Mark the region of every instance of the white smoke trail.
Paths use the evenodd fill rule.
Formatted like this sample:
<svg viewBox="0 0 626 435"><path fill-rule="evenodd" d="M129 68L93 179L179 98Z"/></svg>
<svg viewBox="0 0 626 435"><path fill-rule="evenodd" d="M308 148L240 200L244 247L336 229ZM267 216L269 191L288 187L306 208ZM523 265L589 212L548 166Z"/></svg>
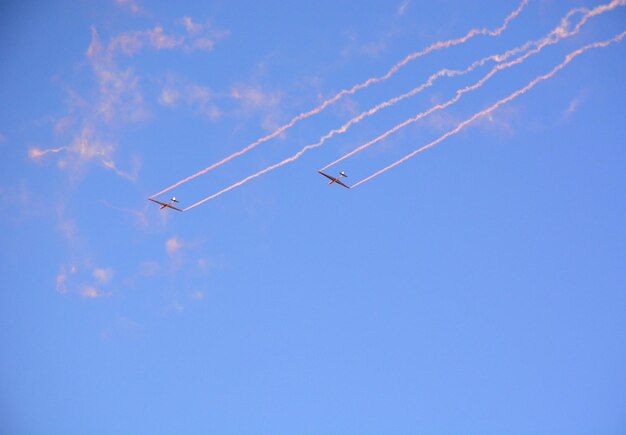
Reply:
<svg viewBox="0 0 626 435"><path fill-rule="evenodd" d="M563 62L544 75L537 77L524 87L504 98L498 101L491 106L475 114L461 123L456 127L428 144L414 151L402 158L354 184L352 189L378 176L413 157L417 154L430 148L438 144L451 136L456 134L478 119L492 112L502 105L524 94L541 82L550 78L572 61L572 60L590 49L605 47L613 43L621 41L626 35L626 30L611 39L586 45L568 54Z"/></svg>
<svg viewBox="0 0 626 435"><path fill-rule="evenodd" d="M278 136L288 129L292 127L297 123L314 115L319 113L330 105L336 102L344 96L352 94L360 90L389 79L403 67L414 60L431 52L467 42L470 39L478 35L499 36L507 27L510 21L517 17L528 2L528 0L522 0L516 9L506 17L502 25L494 30L484 28L480 29L471 29L464 37L437 42L420 51L409 54L401 61L390 68L387 73L381 76L369 79L348 89L344 89L329 99L326 100L316 107L295 117L289 122L283 125L273 132L259 139L240 150L209 166L181 180L151 196L153 198L169 191L218 167L239 156L251 150L260 144Z"/></svg>
<svg viewBox="0 0 626 435"><path fill-rule="evenodd" d="M598 7L590 11L583 8L573 9L561 20L561 24L545 37L528 43L499 55L493 55L475 62L465 70L459 71L444 70L432 75L426 83L415 88L408 93L391 99L355 117L338 129L333 130L321 138L317 143L308 145L303 148L295 154L277 163L257 172L186 208L187 210L215 198L264 174L296 160L302 156L305 152L318 147L335 134L342 133L355 123L385 107L396 103L402 99L414 94L431 84L437 78L450 72L451 75L462 74L473 68L483 64L489 60L501 59L502 60L522 51L521 47L527 48L533 45L537 47L514 60L507 63L502 63L493 68L490 72L475 84L458 90L456 96L450 100L435 106L396 126L379 136L322 168L322 171L376 143L402 128L421 119L435 111L443 109L457 102L463 94L478 89L497 72L521 63L529 57L540 52L546 46L555 44L564 38L577 34L589 18L603 12L609 11L620 5L624 5L626 0L613 0L612 2ZM569 19L574 13L587 12L570 32L566 30L569 26Z"/></svg>
<svg viewBox="0 0 626 435"><path fill-rule="evenodd" d="M581 8L570 11L562 21L560 25L544 38L535 43L536 47L514 60L506 63L499 64L480 80L473 85L457 90L456 96L444 103L436 105L425 111L399 124L372 140L362 145L325 166L320 170L322 171L330 167L379 142L395 132L408 125L414 123L438 110L444 109L457 102L463 94L478 89L495 74L500 71L521 63L529 57L540 52L546 46L555 44L564 38L577 34L588 19L601 13L607 12L614 9L618 6L622 6L626 5L626 0L614 0L611 2L597 7L592 10L585 13L581 19L571 31L567 31L568 21L569 17L574 13L581 12ZM510 57L510 53L516 53L522 51L518 48L511 50L500 56L495 56L504 59ZM474 63L480 63L494 57L494 55L480 60ZM527 42L521 47L530 46ZM473 64L468 68L472 68Z"/></svg>

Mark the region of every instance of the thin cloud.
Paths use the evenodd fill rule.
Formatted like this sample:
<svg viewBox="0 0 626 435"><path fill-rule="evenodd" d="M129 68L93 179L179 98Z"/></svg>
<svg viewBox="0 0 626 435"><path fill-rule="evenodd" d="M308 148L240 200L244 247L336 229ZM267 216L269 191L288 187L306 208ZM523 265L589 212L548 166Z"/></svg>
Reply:
<svg viewBox="0 0 626 435"><path fill-rule="evenodd" d="M179 21L186 30L186 34L181 34L167 33L161 24L157 24L152 29L124 32L112 38L107 46L107 50L112 54L119 52L132 57L147 48L159 51L166 49L170 50L177 49L181 49L187 53L195 51L205 51L209 52L213 50L217 42L229 36L230 32L226 30L221 30L214 28L209 24L204 24L196 23L189 17L185 17Z"/></svg>
<svg viewBox="0 0 626 435"><path fill-rule="evenodd" d="M397 16L403 16L406 12L408 9L410 5L410 2L407 0L400 5L397 10Z"/></svg>
<svg viewBox="0 0 626 435"><path fill-rule="evenodd" d="M488 113L483 119L476 122L476 126L479 126L489 131L491 131L501 136L514 136L516 132L516 127L519 123L521 115L518 107L514 105L501 107L498 111Z"/></svg>
<svg viewBox="0 0 626 435"><path fill-rule="evenodd" d="M163 105L167 107L175 107L180 99L181 95L179 91L171 87L166 87L162 89L158 102Z"/></svg>
<svg viewBox="0 0 626 435"><path fill-rule="evenodd" d="M181 240L176 237L171 237L173 238L168 239L165 244L167 254L171 256L175 254L179 251L184 247L184 243Z"/></svg>
<svg viewBox="0 0 626 435"><path fill-rule="evenodd" d="M113 270L110 268L95 268L92 274L93 276L99 283L104 284L108 283L111 279L113 275Z"/></svg>
<svg viewBox="0 0 626 435"><path fill-rule="evenodd" d="M65 153L57 162L58 167L72 172L73 177L78 175L77 170L89 162L96 161L103 167L124 178L134 180L139 169L137 164L129 171L122 170L113 158L118 145L112 136L122 125L145 121L148 117L139 86L139 78L131 68L120 68L114 55L116 44L103 45L96 28L92 26L92 37L86 53L86 57L97 86L92 95L82 96L73 90L68 91L69 114L60 118L55 124L54 131L57 135L69 136L69 143L63 146L46 148L32 147L28 150L28 155L31 160L40 160L47 155L61 153Z"/></svg>
<svg viewBox="0 0 626 435"><path fill-rule="evenodd" d="M283 98L283 92L276 90L267 90L259 85L245 84L238 84L231 87L230 97L238 103L239 107L235 115L246 117L261 116L261 127L268 131L274 131L279 127L281 115L279 108Z"/></svg>
<svg viewBox="0 0 626 435"><path fill-rule="evenodd" d="M107 48L113 55L117 50L128 56L133 56L142 50L146 47L156 50L173 49L183 47L185 43L183 36L175 36L166 34L162 26L158 25L152 29L140 31L136 31L123 33L112 38Z"/></svg>
<svg viewBox="0 0 626 435"><path fill-rule="evenodd" d="M221 268L222 266L221 262L215 259L211 258L198 258L197 263L199 270L206 273L212 270Z"/></svg>
<svg viewBox="0 0 626 435"><path fill-rule="evenodd" d="M105 200L99 200L98 202L103 205L110 208L131 216L135 218L137 223L143 227L148 227L148 219L144 211L140 211L133 209L125 208L114 205Z"/></svg>
<svg viewBox="0 0 626 435"><path fill-rule="evenodd" d="M56 277L56 291L62 295L74 294L87 299L93 299L112 296L112 292L105 292L98 288L109 283L114 273L111 268L94 268L91 273L91 277L85 274L90 269L84 266L81 271L74 263L68 266L62 265Z"/></svg>
<svg viewBox="0 0 626 435"><path fill-rule="evenodd" d="M147 121L150 116L140 86L140 78L133 68L120 66L119 56L132 57L146 49L158 51L179 49L187 52L198 50L212 50L216 41L227 36L229 32L218 30L207 24L197 23L187 16L182 22L187 34L176 35L166 32L160 24L149 29L119 33L103 43L95 26L91 30L91 39L85 55L96 85L92 92L82 95L72 89L68 89L68 114L62 117L54 124L53 131L58 136L65 136L65 145L48 147L30 147L27 157L36 162L52 154L65 153L57 162L59 168L74 172L89 162L96 161L104 168L123 178L133 181L138 177L139 166L136 161L130 169L121 169L114 156L119 144L115 137L122 127ZM222 113L217 106L210 102L210 94L205 87L188 87L185 97L198 113L211 120L218 120ZM173 107L181 96L171 89L165 89L158 101L165 105ZM136 12L140 10L134 1L117 1L117 4Z"/></svg>
<svg viewBox="0 0 626 435"><path fill-rule="evenodd" d="M203 26L202 25L198 23L194 23L192 18L188 16L186 16L181 19L181 22L186 29L189 34L197 34L201 32L203 28Z"/></svg>
<svg viewBox="0 0 626 435"><path fill-rule="evenodd" d="M94 299L112 296L110 292L103 292L92 286L86 286L81 289L80 293L79 293L81 297L88 299Z"/></svg>
<svg viewBox="0 0 626 435"><path fill-rule="evenodd" d="M216 42L230 36L230 31L218 29L212 26L210 22L205 24L194 22L192 18L188 16L184 16L180 21L187 31L187 41L184 48L188 51L198 50L203 51L211 51L214 49Z"/></svg>
<svg viewBox="0 0 626 435"><path fill-rule="evenodd" d="M117 5L131 12L136 14L137 13L142 12L142 10L135 0L114 0Z"/></svg>
<svg viewBox="0 0 626 435"><path fill-rule="evenodd" d="M68 280L71 275L76 273L77 269L75 265L71 265L69 268L65 266L61 266L60 270L56 277L56 289L58 293L64 294L68 293Z"/></svg>
<svg viewBox="0 0 626 435"><path fill-rule="evenodd" d="M210 88L195 83L187 82L181 79L169 77L165 85L163 85L158 101L161 105L172 109L177 108L180 104L189 108L196 114L206 118L213 122L221 119L222 113L215 100L223 97L216 95Z"/></svg>
<svg viewBox="0 0 626 435"><path fill-rule="evenodd" d="M32 191L29 187L27 179L23 178L10 184L0 186L0 215L9 220L16 223L23 223L25 218L29 218L45 216L49 216L50 210L38 193Z"/></svg>
<svg viewBox="0 0 626 435"><path fill-rule="evenodd" d="M585 90L583 90L575 97L569 102L565 110L563 112L561 117L566 118L570 116L579 109L582 104L586 101L588 92Z"/></svg>
<svg viewBox="0 0 626 435"><path fill-rule="evenodd" d="M143 261L139 267L139 274L144 277L151 277L156 276L159 272L161 268L160 263L155 261Z"/></svg>
<svg viewBox="0 0 626 435"><path fill-rule="evenodd" d="M65 133L72 125L74 121L72 117L70 116L65 116L67 117L63 117L56 121L53 127L53 132L54 130L55 135L61 135Z"/></svg>
<svg viewBox="0 0 626 435"><path fill-rule="evenodd" d="M254 110L270 109L275 107L281 102L281 94L278 92L270 92L264 91L260 86L244 85L236 85L231 88L231 97L240 102L245 109Z"/></svg>
<svg viewBox="0 0 626 435"><path fill-rule="evenodd" d="M205 299L205 293L201 291L196 291L192 293L192 299L196 301L201 301Z"/></svg>

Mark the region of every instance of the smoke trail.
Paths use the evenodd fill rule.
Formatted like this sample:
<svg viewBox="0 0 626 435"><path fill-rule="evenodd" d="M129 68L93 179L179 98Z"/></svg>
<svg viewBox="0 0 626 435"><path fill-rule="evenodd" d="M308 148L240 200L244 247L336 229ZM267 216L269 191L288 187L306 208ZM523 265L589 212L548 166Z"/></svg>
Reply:
<svg viewBox="0 0 626 435"><path fill-rule="evenodd" d="M301 113L286 124L283 125L273 132L259 139L240 150L209 166L179 181L157 193L150 197L153 198L160 195L212 170L233 159L244 154L262 143L274 138L293 126L300 121L319 113L327 107L336 102L344 96L352 94L373 84L379 83L390 78L400 69L412 61L431 52L442 49L461 44L478 35L499 36L507 27L510 21L517 17L528 2L528 0L522 0L516 9L506 17L502 25L494 30L490 30L486 28L478 29L471 29L465 36L447 41L440 41L432 44L423 50L409 54L401 61L390 68L387 73L382 76L371 78L348 89L344 89L329 99L326 100L310 111Z"/></svg>
<svg viewBox="0 0 626 435"><path fill-rule="evenodd" d="M411 158L417 154L434 146L451 136L456 134L473 122L482 117L492 112L502 105L526 93L540 82L550 78L568 64L575 58L590 49L605 47L613 43L621 41L626 35L626 30L611 39L586 45L568 54L563 62L544 75L537 77L524 87L497 102L483 111L477 113L461 123L455 128L449 131L437 139L422 147L414 151L397 161L389 165L356 183L351 187L354 188L376 177Z"/></svg>
<svg viewBox="0 0 626 435"><path fill-rule="evenodd" d="M42 149L35 147L33 147L28 150L28 154L29 158L34 159L38 159L50 153L58 153L63 151L67 151L68 149L67 147L63 146L64 147L54 148Z"/></svg>
<svg viewBox="0 0 626 435"><path fill-rule="evenodd" d="M499 71L520 63L532 55L538 53L548 45L552 45L567 37L577 34L589 18L611 10L620 5L626 4L626 0L614 0L607 4L599 6L590 11L585 8L579 8L569 11L561 21L560 25L543 38L528 42L519 47L510 50L500 55L489 56L475 62L465 70L460 71L442 70L432 75L427 82L407 93L384 102L350 120L338 129L332 130L320 139L317 143L308 145L292 156L255 173L228 187L186 208L187 210L215 198L264 174L296 160L309 150L321 146L324 142L335 134L345 132L350 126L375 113L382 108L396 103L402 99L414 94L431 85L434 80L444 75L452 76L465 73L491 60L499 59L504 60L535 44L536 48L510 62L497 65L488 74L475 84L459 90L454 98L445 103L435 106L396 126L382 135L334 161L320 170L324 170L381 140L398 130L438 110L444 109L458 101L463 94L479 88L488 80ZM569 18L576 13L587 12L571 31L567 31L569 24Z"/></svg>
<svg viewBox="0 0 626 435"><path fill-rule="evenodd" d="M225 188L218 192L200 201L185 208L183 211L189 210L203 203L211 200L229 191L246 183L251 180L286 164L292 162L296 160L303 154L310 149L314 148L319 145L308 145L302 149L297 153L287 158L280 162L270 166L251 175L230 186Z"/></svg>
<svg viewBox="0 0 626 435"><path fill-rule="evenodd" d="M592 17L611 10L617 7L626 5L626 0L614 0L607 4L599 6L586 13L571 31L567 31L569 17L574 13L581 12L581 9L576 9L568 13L559 26L544 38L535 43L536 48L527 52L513 61L499 64L492 69L491 71L475 84L456 91L456 96L446 102L434 106L399 124L372 140L362 145L350 152L342 156L320 169L322 171L360 152L410 124L414 123L438 110L444 109L457 102L463 94L475 90L479 88L499 71L509 68L522 62L532 55L539 53L546 46L555 44L567 37L577 34L585 23ZM510 57L511 53L516 53L522 51L518 48L511 50L500 56L496 55L496 57L503 59ZM471 65L468 69L471 69L476 64L485 62L495 56L491 56L480 60ZM463 71L454 71L454 73L464 74L467 70ZM531 44L526 43L521 47L530 46Z"/></svg>
<svg viewBox="0 0 626 435"><path fill-rule="evenodd" d="M494 58L504 59L522 50L513 49L502 55L494 55L477 61L465 70L457 71L443 70L431 76L426 83L405 94L382 103L350 120L340 128L331 131L321 138L317 143L306 146L294 155L255 173L193 205L187 208L187 210L215 198L220 195L242 185L255 178L296 160L309 150L320 146L329 138L335 134L345 132L350 126L368 116L372 115L382 108L394 104L402 99L414 94L431 85L434 80L440 76L462 74ZM534 42L537 47L516 59L508 63L496 65L482 80L473 85L457 91L457 96L447 102L436 106L398 125L389 131L360 147L321 169L323 170L367 147L379 141L403 127L424 117L433 112L447 107L459 100L463 94L481 87L484 83L499 71L520 63L530 56L539 52L548 45L554 44L566 37L577 33L585 22L587 17L596 12L595 10L586 15L571 32L562 31L570 24L566 19L562 20L562 24L544 38ZM579 10L570 11L565 18L569 18L574 12L582 12ZM614 1L614 8L619 1ZM533 45L528 43L521 47Z"/></svg>

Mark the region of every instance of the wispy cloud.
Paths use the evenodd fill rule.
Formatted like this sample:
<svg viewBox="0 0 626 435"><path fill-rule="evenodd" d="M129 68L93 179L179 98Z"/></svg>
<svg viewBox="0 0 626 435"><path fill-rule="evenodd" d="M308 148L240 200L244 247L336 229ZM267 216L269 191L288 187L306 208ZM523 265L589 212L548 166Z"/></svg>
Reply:
<svg viewBox="0 0 626 435"><path fill-rule="evenodd" d="M508 137L514 136L517 130L516 127L520 122L521 115L519 107L513 104L512 105L503 107L496 111L488 113L482 120L478 120L475 125L482 128L495 133L498 135Z"/></svg>
<svg viewBox="0 0 626 435"><path fill-rule="evenodd" d="M279 125L280 115L279 107L283 98L283 92L279 90L268 90L257 84L246 84L240 83L231 87L230 96L233 99L239 104L239 109L236 111L238 116L248 117L257 116L261 116L261 127L269 132L277 129Z"/></svg>
<svg viewBox="0 0 626 435"><path fill-rule="evenodd" d="M392 29L381 35L376 39L368 41L362 41L358 34L354 32L347 32L348 42L341 50L341 54L344 58L359 57L357 56L375 57L380 55L386 50L396 34L395 30Z"/></svg>
<svg viewBox="0 0 626 435"><path fill-rule="evenodd" d="M83 287L79 293L81 297L88 299L94 299L106 297L110 297L112 293L108 292L104 292L100 290L95 287L86 285L88 286Z"/></svg>
<svg viewBox="0 0 626 435"><path fill-rule="evenodd" d="M274 128L279 118L278 108L280 107L283 97L283 92L276 90L269 90L256 83L239 83L232 85L228 92L216 92L206 86L183 79L170 74L164 82L158 100L159 104L170 109L175 109L182 106L188 108L195 114L214 122L225 116L229 116L237 118L248 118L256 116L261 117L261 125L265 130Z"/></svg>
<svg viewBox="0 0 626 435"><path fill-rule="evenodd" d="M280 103L281 97L280 92L268 92L264 90L259 86L256 86L244 84L236 85L231 88L231 96L236 100L240 101L240 102L244 108L252 110L269 109L275 107Z"/></svg>
<svg viewBox="0 0 626 435"><path fill-rule="evenodd" d="M225 38L230 35L230 31L216 28L209 22L204 24L196 22L195 23L191 17L187 16L181 19L180 21L187 31L187 37L188 41L185 47L187 51L195 50L208 51L212 51L217 41Z"/></svg>
<svg viewBox="0 0 626 435"><path fill-rule="evenodd" d="M184 244L179 238L175 237L171 237L171 238L167 240L165 244L167 254L171 256L175 254L181 250L184 246Z"/></svg>
<svg viewBox="0 0 626 435"><path fill-rule="evenodd" d="M68 293L68 280L70 275L76 273L77 269L75 265L70 265L72 266L67 267L63 265L60 270L56 277L56 289L59 293L64 294Z"/></svg>
<svg viewBox="0 0 626 435"><path fill-rule="evenodd" d="M111 279L113 275L113 270L110 268L95 268L92 274L93 276L99 283L104 284L108 283Z"/></svg>
<svg viewBox="0 0 626 435"><path fill-rule="evenodd" d="M84 298L93 299L112 296L111 291L105 291L101 288L106 286L113 278L113 270L110 268L94 268L90 276L87 275L88 267L79 267L75 264L62 265L56 277L56 289L58 293L65 295L73 294Z"/></svg>
<svg viewBox="0 0 626 435"><path fill-rule="evenodd" d="M208 87L178 79L170 76L165 85L163 85L158 101L161 105L170 108L175 108L182 104L189 108L195 113L212 121L216 121L221 118L222 113L215 100L219 97Z"/></svg>
<svg viewBox="0 0 626 435"><path fill-rule="evenodd" d="M214 258L198 258L197 263L199 270L205 273L216 269L220 269L223 267L223 263L221 260Z"/></svg>
<svg viewBox="0 0 626 435"><path fill-rule="evenodd" d="M118 35L112 38L107 48L111 55L118 51L128 56L132 56L138 53L147 47L156 50L173 49L185 46L185 38L182 36L169 35L165 33L162 26L158 25L151 29L139 31L127 32Z"/></svg>
<svg viewBox="0 0 626 435"><path fill-rule="evenodd" d="M400 5L397 10L397 16L403 16L407 11L410 5L410 1L407 0L400 4Z"/></svg>
<svg viewBox="0 0 626 435"><path fill-rule="evenodd" d="M139 275L143 277L153 277L157 275L161 268L160 263L156 261L142 261L139 267Z"/></svg>
<svg viewBox="0 0 626 435"><path fill-rule="evenodd" d="M187 53L195 51L204 51L209 52L213 50L217 42L229 36L230 32L226 30L217 29L210 24L202 24L193 21L191 17L185 17L177 22L184 27L185 32L181 34L176 34L172 32L166 32L162 25L158 24L149 29L124 32L112 38L109 43L107 49L112 53L120 52L128 56L132 56L137 54L147 48L155 50L174 49L181 49Z"/></svg>
<svg viewBox="0 0 626 435"><path fill-rule="evenodd" d="M578 110L582 104L586 101L588 93L586 90L582 90L569 102L565 110L563 111L562 115L563 119L568 117Z"/></svg>
<svg viewBox="0 0 626 435"><path fill-rule="evenodd" d="M196 301L201 301L205 299L205 293L201 291L196 291L192 293L192 299Z"/></svg>
<svg viewBox="0 0 626 435"><path fill-rule="evenodd" d="M228 37L228 31L219 30L209 24L200 24L188 16L177 22L179 34L168 32L159 24L147 29L124 32L111 36L107 42L102 40L95 26L91 30L91 40L85 54L95 85L94 90L79 93L73 87L67 90L68 113L54 122L53 131L64 143L50 147L31 147L27 153L30 159L39 161L48 155L64 153L57 161L59 167L72 172L90 162L97 162L104 168L123 178L134 180L138 176L139 166L136 159L130 169L122 169L114 157L119 144L116 137L121 129L128 125L146 122L151 116L141 89L141 79L132 67L121 66L122 57L128 59L147 49L155 51L168 50L181 50L185 52L212 50L216 41ZM184 90L184 94L173 88L164 88L159 101L166 106L174 106L182 97L207 119L216 120L221 114L219 108L211 102L211 94L207 88L189 85ZM141 11L137 3L131 0L117 0L117 4L134 12Z"/></svg>
<svg viewBox="0 0 626 435"><path fill-rule="evenodd" d="M139 85L139 78L131 68L124 69L119 66L116 57L117 45L115 37L106 47L101 43L99 35L95 27L92 27L92 39L87 51L86 55L96 79L98 86L98 97L93 115L97 119L109 123L114 121L123 122L137 122L145 119L147 115Z"/></svg>
<svg viewBox="0 0 626 435"><path fill-rule="evenodd" d="M105 200L99 200L98 202L103 205L112 209L134 217L136 221L139 225L143 227L147 227L149 223L145 211L121 207L116 205L114 205Z"/></svg>
<svg viewBox="0 0 626 435"><path fill-rule="evenodd" d="M131 180L136 178L137 165L129 172L120 169L114 158L117 144L114 138L116 131L125 124L141 122L147 119L148 115L139 86L139 78L131 68L121 68L116 62L114 44L102 45L96 27L92 27L92 38L86 53L86 58L95 80L96 88L89 94L82 96L72 89L68 90L68 114L60 118L54 125L55 134L68 137L65 145L47 148L31 147L28 151L29 159L40 160L47 155L61 153L65 154L56 161L59 168L69 170L75 177L77 169L92 161L97 161L103 167L124 178Z"/></svg>
<svg viewBox="0 0 626 435"><path fill-rule="evenodd" d="M142 11L142 10L135 0L114 0L117 5L133 13L138 13Z"/></svg>

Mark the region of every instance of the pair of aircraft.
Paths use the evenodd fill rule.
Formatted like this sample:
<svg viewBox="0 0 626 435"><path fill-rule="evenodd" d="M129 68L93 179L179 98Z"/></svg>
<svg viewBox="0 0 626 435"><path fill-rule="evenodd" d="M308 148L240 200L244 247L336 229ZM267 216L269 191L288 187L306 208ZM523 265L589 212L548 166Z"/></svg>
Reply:
<svg viewBox="0 0 626 435"><path fill-rule="evenodd" d="M341 178L348 176L342 170L337 177L333 177L320 171L317 172L330 180L328 183L329 185L335 183L344 187L350 190L350 187L342 182ZM169 208L180 212L184 211L172 205L180 202L174 197L172 197L169 203L161 202L152 198L147 198L151 201L160 205L160 209Z"/></svg>

